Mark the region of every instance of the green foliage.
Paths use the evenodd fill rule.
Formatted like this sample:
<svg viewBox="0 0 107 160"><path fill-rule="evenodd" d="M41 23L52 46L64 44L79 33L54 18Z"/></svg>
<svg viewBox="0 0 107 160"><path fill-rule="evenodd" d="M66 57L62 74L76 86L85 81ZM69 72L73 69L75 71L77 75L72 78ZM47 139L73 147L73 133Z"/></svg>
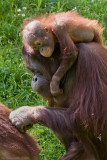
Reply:
<svg viewBox="0 0 107 160"><path fill-rule="evenodd" d="M61 12L71 10L73 11L76 10L82 15L91 19L98 19L100 23L103 23L103 25L106 29L104 31L104 35L105 39L104 43L107 44L107 5L106 0L65 0L27 0L1 0L0 3L0 101L12 109L15 109L20 106L27 105L47 105L47 102L45 101L32 90L31 85L31 77L30 73L26 70L23 58L21 54L21 50L22 46L21 37L20 30L21 32L21 25L24 19L30 17L46 14L53 12ZM54 160L61 159L64 153L64 149L57 138L53 135L51 131L45 127L39 125L35 125L29 132L36 136L41 147L43 149L41 153L41 160Z"/></svg>
<svg viewBox="0 0 107 160"><path fill-rule="evenodd" d="M63 156L64 152L64 147L63 147L58 139L53 134L48 128L41 126L41 127L38 124L34 125L33 129L31 129L27 132L33 134L33 136L37 138L39 145L42 146L41 159L46 160L57 160Z"/></svg>

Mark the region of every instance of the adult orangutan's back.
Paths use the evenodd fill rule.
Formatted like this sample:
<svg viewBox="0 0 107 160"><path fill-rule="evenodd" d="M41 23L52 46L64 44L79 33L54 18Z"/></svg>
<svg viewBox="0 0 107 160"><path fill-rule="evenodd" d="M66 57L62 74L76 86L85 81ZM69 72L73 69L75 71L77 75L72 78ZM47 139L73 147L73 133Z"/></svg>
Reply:
<svg viewBox="0 0 107 160"><path fill-rule="evenodd" d="M96 153L98 149L98 155L100 152L101 160L106 159L107 153L107 50L103 47L100 45L96 43L92 43L86 44L83 43L78 45L79 50L79 54L78 59L76 71L76 77L74 85L74 92L72 105L75 109L74 110L75 115L74 113L73 121L74 129L82 141L85 141L85 136L86 138L86 143L89 143L93 149L93 151L95 147ZM72 107L68 109L70 110L71 109L72 111Z"/></svg>
<svg viewBox="0 0 107 160"><path fill-rule="evenodd" d="M77 101L78 101L78 105L77 105L80 111L79 110L80 115L80 119L81 119L84 125L90 125L91 127L90 126L91 130L93 128L96 133L96 135L98 130L104 131L103 130L103 129L107 129L107 117L105 113L107 113L107 67L107 50L103 47L100 45L96 43L91 43L89 44L84 44L78 45L79 49L79 53L77 66L76 73L76 78L74 90L74 97L73 102L75 106L76 102ZM82 49L81 47L82 45Z"/></svg>
<svg viewBox="0 0 107 160"><path fill-rule="evenodd" d="M36 141L30 136L29 135L24 133L20 133L14 126L12 126L11 122L9 120L9 115L11 111L11 110L6 107L2 104L0 102L0 160L39 160L39 154L40 150L39 149L36 145Z"/></svg>

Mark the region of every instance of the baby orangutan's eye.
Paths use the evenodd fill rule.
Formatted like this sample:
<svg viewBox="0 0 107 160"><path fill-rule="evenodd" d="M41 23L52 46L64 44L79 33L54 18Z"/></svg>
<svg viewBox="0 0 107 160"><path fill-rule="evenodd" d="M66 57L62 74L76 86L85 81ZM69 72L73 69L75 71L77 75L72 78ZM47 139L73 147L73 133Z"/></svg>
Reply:
<svg viewBox="0 0 107 160"><path fill-rule="evenodd" d="M39 46L42 44L39 42L36 44Z"/></svg>
<svg viewBox="0 0 107 160"><path fill-rule="evenodd" d="M48 30L49 29L45 28L46 32L48 32Z"/></svg>
<svg viewBox="0 0 107 160"><path fill-rule="evenodd" d="M35 41L34 44L37 46L41 46L42 44L43 43L39 41Z"/></svg>
<svg viewBox="0 0 107 160"><path fill-rule="evenodd" d="M46 32L49 32L49 29L46 27L44 28Z"/></svg>

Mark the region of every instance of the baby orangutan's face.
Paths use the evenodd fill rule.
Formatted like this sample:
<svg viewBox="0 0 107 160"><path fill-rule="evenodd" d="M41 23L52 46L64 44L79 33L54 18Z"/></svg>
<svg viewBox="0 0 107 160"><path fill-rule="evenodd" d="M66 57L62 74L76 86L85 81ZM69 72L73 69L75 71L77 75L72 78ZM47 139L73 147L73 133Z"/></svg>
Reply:
<svg viewBox="0 0 107 160"><path fill-rule="evenodd" d="M53 34L46 29L40 21L35 20L33 21L32 21L26 25L22 32L23 38L23 43L27 43L28 44L35 50L39 50L40 54L45 57L50 57L52 54L54 50L54 41Z"/></svg>

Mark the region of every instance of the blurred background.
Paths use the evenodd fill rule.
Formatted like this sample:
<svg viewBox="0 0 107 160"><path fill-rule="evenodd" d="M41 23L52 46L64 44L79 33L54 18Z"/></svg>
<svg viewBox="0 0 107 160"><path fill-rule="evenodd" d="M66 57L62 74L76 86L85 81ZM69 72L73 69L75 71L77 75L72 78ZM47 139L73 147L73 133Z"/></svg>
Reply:
<svg viewBox="0 0 107 160"><path fill-rule="evenodd" d="M33 17L39 15L48 14L54 12L56 13L70 10L71 11L78 11L79 14L90 19L96 19L102 24L105 29L103 33L104 39L104 45L107 45L107 1L105 0L48 0L22 0L24 1L18 0L0 0L0 101L11 109L15 109L21 106L26 105L32 106L37 105L47 105L47 102L44 100L33 91L31 87L31 80L32 78L25 66L22 54L21 55L22 45L22 38L20 33L23 20L29 17ZM61 158L65 152L64 148L59 141L51 131L45 127L38 125L34 125L34 127L27 132L32 133L38 140L38 142L42 149L41 156L41 160L57 160Z"/></svg>

